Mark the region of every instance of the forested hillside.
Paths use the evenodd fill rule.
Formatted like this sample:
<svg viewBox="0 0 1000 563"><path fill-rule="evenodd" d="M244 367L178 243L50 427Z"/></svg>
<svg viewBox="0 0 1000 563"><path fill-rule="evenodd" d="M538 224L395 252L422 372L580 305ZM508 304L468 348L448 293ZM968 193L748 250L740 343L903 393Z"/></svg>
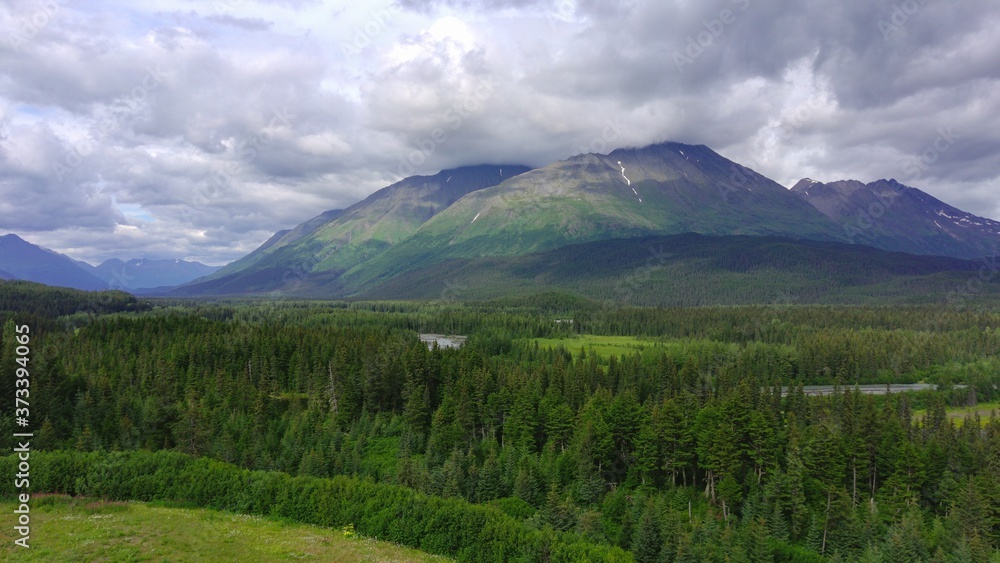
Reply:
<svg viewBox="0 0 1000 563"><path fill-rule="evenodd" d="M35 312L49 317L33 340L31 397L36 449L57 452L38 456L39 483L66 492L145 500L181 500L217 508L278 515L324 525L356 525L359 532L465 560L791 561L991 561L1000 546L1000 419L986 411L955 420L950 409L1000 400L1000 313L978 306L845 307L791 306L620 309L557 294L487 303L233 301L218 303L153 301L151 310L62 318L75 308ZM632 337L636 351L620 355L543 343L540 338L570 342L574 334ZM3 395L13 397L13 325L24 323L24 312L3 313ZM939 384L938 391L876 396L853 390L855 384L917 381ZM422 332L469 335L459 349L428 349L416 336ZM839 384L832 396L807 396L803 384ZM0 425L3 447L9 447L13 420L5 408Z"/></svg>
<svg viewBox="0 0 1000 563"><path fill-rule="evenodd" d="M610 301L622 305L663 306L692 306L772 303L776 301L837 304L944 303L968 295L971 279L977 299L1000 298L1000 285L990 272L996 271L994 260L963 260L939 256L920 256L832 242L802 241L776 237L708 236L691 233L681 235L608 240L574 245L528 255L450 260L402 274L365 288L356 295L378 299L496 299L510 296L531 295L543 290L571 292L591 299ZM314 289L312 296L328 296L328 286Z"/></svg>

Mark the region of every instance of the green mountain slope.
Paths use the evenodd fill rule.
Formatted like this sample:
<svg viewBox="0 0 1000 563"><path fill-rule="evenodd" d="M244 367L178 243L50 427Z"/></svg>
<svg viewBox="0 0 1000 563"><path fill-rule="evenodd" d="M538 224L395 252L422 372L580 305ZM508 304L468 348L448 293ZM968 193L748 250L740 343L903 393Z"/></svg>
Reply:
<svg viewBox="0 0 1000 563"><path fill-rule="evenodd" d="M608 155L584 154L524 174L491 188L470 193L424 224L414 236L377 257L350 270L342 279L350 289L369 287L402 272L449 258L514 255L594 240L692 232L723 235L775 235L818 240L844 240L843 231L827 217L777 183L723 157L704 146L665 143L637 149L619 149Z"/></svg>
<svg viewBox="0 0 1000 563"><path fill-rule="evenodd" d="M452 259L410 271L360 295L366 298L477 300L533 294L545 291L563 291L583 297L625 304L655 306L689 306L726 304L813 303L911 303L955 301L957 288L964 287L984 265L980 262L933 256L917 256L834 242L800 241L777 237L715 236L687 234L589 242L521 256ZM975 298L1000 299L1000 280L983 284Z"/></svg>
<svg viewBox="0 0 1000 563"><path fill-rule="evenodd" d="M469 192L496 185L505 179L526 172L529 168L517 165L483 165L446 170L434 175L410 177L380 190L345 210L327 212L287 232L279 232L248 256L226 267L215 275L175 289L172 293L178 295L213 294L234 294L274 291L303 292L305 288L322 285L327 293L336 293L339 289L337 278L340 273L374 257L413 234L426 221Z"/></svg>
<svg viewBox="0 0 1000 563"><path fill-rule="evenodd" d="M246 256L227 265L212 275L202 278L206 280L223 278L249 269L269 255L284 247L293 244L334 220L343 214L345 210L329 210L291 229L282 230L277 232L259 247Z"/></svg>
<svg viewBox="0 0 1000 563"><path fill-rule="evenodd" d="M290 231L278 233L255 252L214 275L175 290L174 294L241 294L277 291L307 297L338 297L361 295L435 297L450 266L436 271L435 265L458 259L524 256L582 243L690 233L723 236L785 237L804 241L847 242L895 251L967 258L1000 254L1000 224L964 213L917 190L886 180L867 185L852 181L826 184L805 180L791 190L702 146L663 143L640 148L618 149L607 155L583 154L536 170L511 165L467 167L404 180L377 192L342 212L328 212ZM702 280L707 272L719 273L716 284L732 283L733 302L767 300L755 289L766 278L744 279L708 265L686 261L671 274L680 279ZM793 289L813 286L818 271L837 278L855 266L849 260L831 259L832 271L815 251L797 270L787 269L771 282ZM950 276L951 266L917 274L897 272L843 287L889 283L906 276ZM859 211L881 207L882 215L861 228L851 227ZM591 289L579 288L589 296L608 296L607 275ZM588 257L571 254L579 263L564 263L568 270L594 268ZM564 287L565 278L550 272L551 279L538 279L535 285ZM489 270L490 261L475 262L473 279ZM871 249L857 249L851 259L864 261ZM492 278L475 282L503 293ZM941 288L931 279L914 293ZM496 271L515 284L525 280L507 272ZM900 288L887 288L879 294L897 295ZM498 261L496 267L513 267L514 262ZM562 254L545 255L560 264ZM828 292L848 291L835 284ZM430 275L426 285L419 276Z"/></svg>

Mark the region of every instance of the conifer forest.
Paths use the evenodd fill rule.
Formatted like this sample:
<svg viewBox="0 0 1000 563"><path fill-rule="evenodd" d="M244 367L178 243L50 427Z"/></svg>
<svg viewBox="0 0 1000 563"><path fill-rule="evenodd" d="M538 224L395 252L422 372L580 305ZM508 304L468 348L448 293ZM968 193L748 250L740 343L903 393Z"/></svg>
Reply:
<svg viewBox="0 0 1000 563"><path fill-rule="evenodd" d="M32 490L121 500L168 501L335 527L353 525L358 533L464 561L998 561L1000 550L1000 315L988 307L783 305L685 308L620 308L555 293L481 303L254 300L145 300L120 292L91 293L6 281L0 287L3 371L16 370L17 326L31 329ZM0 416L5 452L14 447L15 413L5 408ZM420 340L419 334L466 335L461 347L446 347ZM14 373L3 374L4 396L14 396ZM6 475L15 473L16 456L0 458ZM891 384L922 383L916 390L894 393ZM11 497L13 483L5 480L0 495Z"/></svg>

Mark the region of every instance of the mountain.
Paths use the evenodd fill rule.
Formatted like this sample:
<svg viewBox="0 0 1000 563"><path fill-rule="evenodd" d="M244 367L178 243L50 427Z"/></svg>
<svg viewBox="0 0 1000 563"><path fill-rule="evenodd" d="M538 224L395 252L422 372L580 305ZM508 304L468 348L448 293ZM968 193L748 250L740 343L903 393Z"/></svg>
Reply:
<svg viewBox="0 0 1000 563"><path fill-rule="evenodd" d="M212 273L218 269L195 262L180 260L160 260L134 259L126 262L116 259L108 260L96 267L30 243L13 234L0 237L0 279L15 279L40 283L51 286L72 288L90 291L110 289L120 289L128 291L143 288L178 285Z"/></svg>
<svg viewBox="0 0 1000 563"><path fill-rule="evenodd" d="M88 266L97 277L105 282L106 287L125 290L131 290L169 286L176 286L215 273L219 268L180 259L168 260L134 259L124 262L118 259L110 259L95 267Z"/></svg>
<svg viewBox="0 0 1000 563"><path fill-rule="evenodd" d="M107 283L88 272L75 261L66 256L30 243L13 234L0 236L0 270L12 278L40 283L51 286L67 287L85 290L99 290L107 288Z"/></svg>
<svg viewBox="0 0 1000 563"><path fill-rule="evenodd" d="M843 232L850 241L886 249L918 254L929 254L968 258L1000 255L1000 222L976 216L953 207L916 188L906 186L893 179L876 181L867 184L854 180L824 183L806 178L798 182L791 191L841 226Z"/></svg>
<svg viewBox="0 0 1000 563"><path fill-rule="evenodd" d="M342 280L348 287L363 288L410 269L455 257L514 255L588 241L693 232L720 235L770 235L819 240L844 240L842 229L781 185L702 146L664 143L641 148L619 149L607 155L584 154L514 177L492 188L472 192L426 222L411 238L347 272Z"/></svg>
<svg viewBox="0 0 1000 563"><path fill-rule="evenodd" d="M822 183L806 180L790 190L702 145L662 143L639 148L618 149L608 154L582 154L535 170L507 165L468 167L408 178L379 191L346 210L325 213L289 231L280 231L248 256L207 277L173 290L173 295L212 295L278 292L310 297L412 295L405 283L423 287L418 272L433 272L441 282L436 266L456 260L525 256L585 243L608 241L610 248L624 240L691 233L718 236L749 236L859 244L894 251L968 258L999 255L997 244L1000 224L959 211L915 189L891 181ZM883 210L881 218L853 229L858 209ZM579 268L590 267L584 259Z"/></svg>
<svg viewBox="0 0 1000 563"><path fill-rule="evenodd" d="M279 290L298 291L305 280L308 285L323 284L330 295L338 290L337 277L340 273L376 256L414 234L423 223L467 194L491 186L530 170L526 166L504 164L475 166L446 170L431 176L412 176L375 192L364 200L342 211L329 211L289 231L279 231L250 255L225 267L216 274L174 290L172 294L181 295L204 294L230 294Z"/></svg>
<svg viewBox="0 0 1000 563"><path fill-rule="evenodd" d="M344 210L329 210L299 225L293 229L280 230L273 235L259 247L246 256L223 267L216 274L208 276L207 279L223 278L248 269L258 262L279 249L294 243L311 234L328 223L336 219L343 214Z"/></svg>
<svg viewBox="0 0 1000 563"><path fill-rule="evenodd" d="M980 271L983 262L936 256L919 256L835 242L796 240L778 237L722 236L686 234L588 242L519 256L451 259L404 273L356 297L378 299L486 300L552 292L615 303L648 306L694 306L731 304L850 303L944 303ZM1000 302L1000 280L991 280L982 285L975 298Z"/></svg>

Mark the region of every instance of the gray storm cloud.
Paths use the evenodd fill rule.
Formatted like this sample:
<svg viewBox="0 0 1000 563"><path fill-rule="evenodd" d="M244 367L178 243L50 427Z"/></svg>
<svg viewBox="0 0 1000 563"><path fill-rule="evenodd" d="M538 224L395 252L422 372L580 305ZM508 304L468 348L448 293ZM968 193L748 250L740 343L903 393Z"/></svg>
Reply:
<svg viewBox="0 0 1000 563"><path fill-rule="evenodd" d="M806 175L820 180L897 178L961 208L1000 219L996 196L1000 141L1000 37L991 31L1000 23L1000 7L986 0L956 2L857 0L832 3L755 0L680 1L515 0L330 4L315 2L159 2L153 9L114 0L82 4L51 0L0 3L0 227L34 242L94 262L112 257L184 257L220 265L243 255L272 234L328 209L345 207L405 174L484 162L520 162L537 166L581 152L671 140L702 143L787 185Z"/></svg>

